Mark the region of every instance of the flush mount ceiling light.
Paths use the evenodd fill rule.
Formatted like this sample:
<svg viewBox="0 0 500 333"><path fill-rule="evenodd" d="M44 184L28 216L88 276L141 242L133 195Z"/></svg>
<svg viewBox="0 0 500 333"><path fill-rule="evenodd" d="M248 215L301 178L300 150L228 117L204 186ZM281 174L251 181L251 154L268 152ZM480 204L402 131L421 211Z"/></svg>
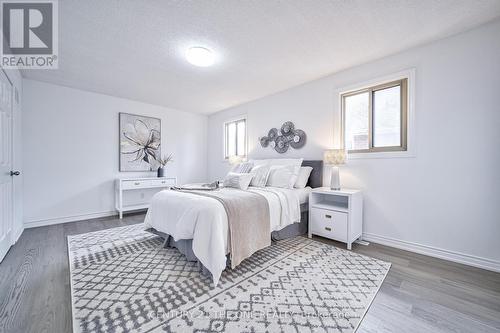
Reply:
<svg viewBox="0 0 500 333"><path fill-rule="evenodd" d="M206 48L196 46L198 47L192 47L187 50L186 54L186 58L188 62L196 66L203 67L207 67L213 65L215 61L215 57L212 51Z"/></svg>

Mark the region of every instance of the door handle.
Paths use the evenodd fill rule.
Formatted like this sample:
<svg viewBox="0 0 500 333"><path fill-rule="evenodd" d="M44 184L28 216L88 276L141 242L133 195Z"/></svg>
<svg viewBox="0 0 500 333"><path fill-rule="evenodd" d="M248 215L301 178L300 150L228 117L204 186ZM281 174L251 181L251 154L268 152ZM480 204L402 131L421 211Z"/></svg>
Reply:
<svg viewBox="0 0 500 333"><path fill-rule="evenodd" d="M19 176L20 174L20 172L18 171L10 171L10 176Z"/></svg>

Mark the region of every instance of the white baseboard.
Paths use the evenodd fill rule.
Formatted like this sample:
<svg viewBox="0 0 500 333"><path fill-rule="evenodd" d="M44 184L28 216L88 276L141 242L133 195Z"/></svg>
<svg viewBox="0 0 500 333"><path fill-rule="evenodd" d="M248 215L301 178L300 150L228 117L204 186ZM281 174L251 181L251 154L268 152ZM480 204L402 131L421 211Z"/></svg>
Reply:
<svg viewBox="0 0 500 333"><path fill-rule="evenodd" d="M12 245L14 245L18 241L24 230L24 226L15 231L14 232L12 239Z"/></svg>
<svg viewBox="0 0 500 333"><path fill-rule="evenodd" d="M9 231L8 233L3 236L0 240L0 262L2 261L9 250L11 246L10 241L11 243L11 235L12 231Z"/></svg>
<svg viewBox="0 0 500 333"><path fill-rule="evenodd" d="M73 222L90 219L93 219L118 215L117 211L107 211L103 212L66 216L45 219L29 220L24 222L24 229L45 226L63 223Z"/></svg>
<svg viewBox="0 0 500 333"><path fill-rule="evenodd" d="M497 272L500 272L500 261L479 257L458 252L451 251L429 246L395 239L383 236L367 233L363 233L362 239L368 241L379 244L425 255L472 266Z"/></svg>

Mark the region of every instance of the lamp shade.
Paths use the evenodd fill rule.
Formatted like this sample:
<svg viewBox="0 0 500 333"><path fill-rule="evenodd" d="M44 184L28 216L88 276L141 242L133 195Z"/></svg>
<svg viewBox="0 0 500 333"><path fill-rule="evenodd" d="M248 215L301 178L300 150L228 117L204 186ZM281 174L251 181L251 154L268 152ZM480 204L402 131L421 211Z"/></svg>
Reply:
<svg viewBox="0 0 500 333"><path fill-rule="evenodd" d="M241 156L233 155L231 157L230 155L228 159L230 164L233 165L239 164L245 161L245 157Z"/></svg>
<svg viewBox="0 0 500 333"><path fill-rule="evenodd" d="M325 165L340 165L345 164L346 158L346 153L344 149L330 149L324 151L324 161Z"/></svg>

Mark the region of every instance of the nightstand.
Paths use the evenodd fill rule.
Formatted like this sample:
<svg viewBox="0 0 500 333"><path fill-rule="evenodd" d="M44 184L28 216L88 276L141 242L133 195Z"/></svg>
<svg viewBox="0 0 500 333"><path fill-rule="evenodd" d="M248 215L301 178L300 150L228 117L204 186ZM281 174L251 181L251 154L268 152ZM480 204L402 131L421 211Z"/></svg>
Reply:
<svg viewBox="0 0 500 333"><path fill-rule="evenodd" d="M361 191L352 189L331 190L326 187L314 189L309 196L309 227L308 235L311 239L312 234L347 243L347 249L351 249L352 243L362 235L362 219L363 199Z"/></svg>

